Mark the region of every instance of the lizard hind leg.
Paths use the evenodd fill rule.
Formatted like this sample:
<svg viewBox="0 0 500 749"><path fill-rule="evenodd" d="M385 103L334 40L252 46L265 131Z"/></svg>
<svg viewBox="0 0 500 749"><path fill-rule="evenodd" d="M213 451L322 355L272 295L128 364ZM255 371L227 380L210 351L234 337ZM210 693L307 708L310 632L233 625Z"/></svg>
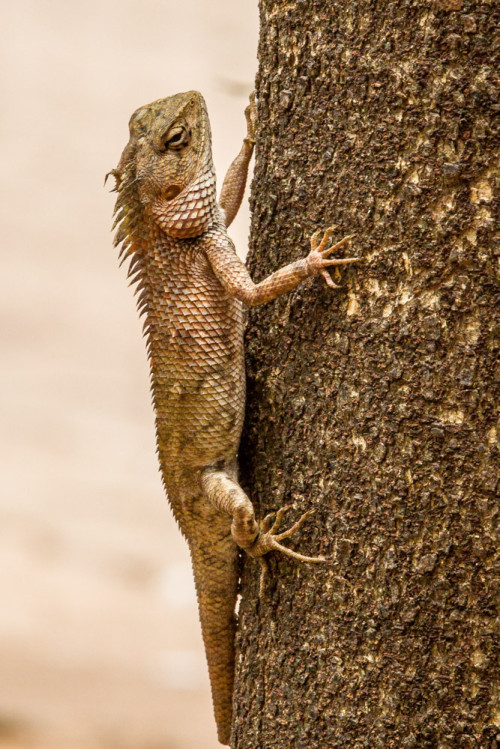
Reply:
<svg viewBox="0 0 500 749"><path fill-rule="evenodd" d="M313 514L313 510L306 512L288 529L280 533L277 532L284 514L290 507L281 508L276 514L275 522L271 526L271 516L267 516L260 524L257 523L251 501L237 482L234 469L227 472L208 467L201 473L201 482L203 491L206 497L213 506L232 517L231 533L235 542L251 556L259 558L271 551L275 550L299 561L318 563L328 561L323 557L312 557L303 555L282 545L281 541L293 535L306 521Z"/></svg>

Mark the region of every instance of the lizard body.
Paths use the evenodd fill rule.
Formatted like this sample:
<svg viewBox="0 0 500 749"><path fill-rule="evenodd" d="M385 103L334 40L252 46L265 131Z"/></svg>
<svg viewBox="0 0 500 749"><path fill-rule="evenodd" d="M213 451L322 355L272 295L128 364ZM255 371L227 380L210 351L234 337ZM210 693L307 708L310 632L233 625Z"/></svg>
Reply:
<svg viewBox="0 0 500 749"><path fill-rule="evenodd" d="M157 444L162 477L170 505L190 548L219 739L224 745L230 742L234 664L235 608L238 582L237 559L239 547L258 559L274 548L299 560L318 561L283 547L280 542L291 535L311 513L307 513L286 532L276 533L284 510L279 511L273 526L268 519L258 524L250 500L238 484L236 460L244 414L245 388L243 336L245 307L266 302L296 287L304 278L321 273L330 286L335 286L325 268L355 262L355 258L332 260L327 256L348 238L327 249L330 229L319 243L318 232L313 236L308 257L289 264L255 285L226 232L241 203L254 141L255 107L247 108L248 135L239 154L228 171L218 204L212 159L210 128L205 102L199 93L191 91L154 102L136 111L130 121L130 139L115 170L117 196L116 209L117 239L123 259L130 257L129 273L137 286L139 310L144 314L156 421Z"/></svg>

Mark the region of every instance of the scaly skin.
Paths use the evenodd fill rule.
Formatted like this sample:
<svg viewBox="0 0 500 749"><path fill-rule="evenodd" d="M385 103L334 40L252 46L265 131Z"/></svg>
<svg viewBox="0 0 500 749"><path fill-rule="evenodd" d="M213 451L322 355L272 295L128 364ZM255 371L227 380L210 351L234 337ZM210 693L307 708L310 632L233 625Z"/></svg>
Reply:
<svg viewBox="0 0 500 749"><path fill-rule="evenodd" d="M250 500L238 484L236 459L244 415L245 383L243 339L245 306L265 303L292 289L310 275L323 274L329 284L335 286L325 268L355 262L356 258L329 260L329 254L350 238L327 248L331 230L326 231L320 243L318 231L312 238L309 256L286 266L254 285L225 230L240 206L254 142L255 107L252 101L246 111L248 134L240 153L230 167L217 204L209 121L204 100L199 93L191 91L154 102L136 111L130 121L130 139L114 172L116 180L116 244L120 244L123 259L131 257L129 273L135 282L140 312L144 315L151 374L158 449L163 482L174 514L190 548L220 743L229 744L232 708L238 546L259 559L273 548L302 561L325 561L321 558L308 558L281 545L308 517L308 512L286 532L276 533L284 511L280 511L272 528L268 517L259 525Z"/></svg>

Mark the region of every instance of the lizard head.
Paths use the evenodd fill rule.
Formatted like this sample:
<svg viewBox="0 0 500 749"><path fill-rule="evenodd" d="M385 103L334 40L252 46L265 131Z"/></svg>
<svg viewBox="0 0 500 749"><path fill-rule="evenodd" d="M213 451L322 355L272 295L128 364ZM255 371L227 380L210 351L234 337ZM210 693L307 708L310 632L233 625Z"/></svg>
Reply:
<svg viewBox="0 0 500 749"><path fill-rule="evenodd" d="M216 203L215 190L215 177L212 163L210 127L204 98L196 90L159 100L138 109L132 116L129 123L130 137L117 168L113 173L117 180L118 193L134 194L136 206L140 205L166 233L176 237L192 237L201 234L210 224ZM127 209L126 200L119 201Z"/></svg>

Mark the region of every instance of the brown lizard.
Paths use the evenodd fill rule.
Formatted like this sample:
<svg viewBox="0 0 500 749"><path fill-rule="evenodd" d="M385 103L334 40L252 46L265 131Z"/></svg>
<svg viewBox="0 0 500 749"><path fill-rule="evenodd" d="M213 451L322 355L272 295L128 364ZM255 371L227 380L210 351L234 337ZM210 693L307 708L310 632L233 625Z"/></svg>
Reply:
<svg viewBox="0 0 500 749"><path fill-rule="evenodd" d="M241 203L254 144L255 106L252 101L246 112L248 132L239 155L229 168L218 203L216 197L216 180L212 160L210 125L204 98L192 90L159 100L137 110L130 119L130 138L116 169L111 172L116 179L116 244L121 245L121 258L131 257L129 273L136 285L139 311L144 314L154 402L158 451L163 482L176 519L190 547L219 740L224 744L230 743L234 665L235 609L238 580L237 556L239 547L257 559L274 549L302 561L325 561L296 553L280 543L293 534L312 513L306 512L289 530L277 533L285 508L277 512L274 524L269 517L258 523L251 502L238 483L236 462L245 405L244 333L244 307L269 302L314 274L322 274L329 286L336 286L326 270L329 266L352 264L357 258L329 259L329 255L351 237L327 247L332 229L312 235L310 255L283 267L255 285L226 232Z"/></svg>

